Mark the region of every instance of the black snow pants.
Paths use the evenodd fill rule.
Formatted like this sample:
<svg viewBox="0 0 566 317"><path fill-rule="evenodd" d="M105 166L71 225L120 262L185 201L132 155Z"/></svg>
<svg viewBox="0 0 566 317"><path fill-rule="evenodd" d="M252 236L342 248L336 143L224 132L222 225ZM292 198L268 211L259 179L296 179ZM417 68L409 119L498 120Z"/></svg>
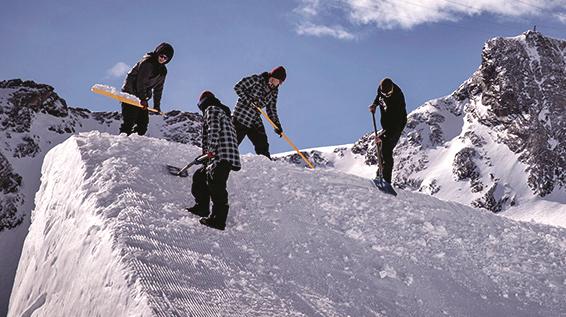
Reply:
<svg viewBox="0 0 566 317"><path fill-rule="evenodd" d="M270 159L269 145L265 129L263 125L255 128L249 128L244 125L239 123L237 119L233 118L233 124L235 128L238 145L240 145L247 135L254 146L256 154L265 156Z"/></svg>
<svg viewBox="0 0 566 317"><path fill-rule="evenodd" d="M393 151L399 140L402 133L395 133L387 134L381 137L382 141L382 148L383 170L383 176L384 180L391 184L393 166L394 162L393 155Z"/></svg>
<svg viewBox="0 0 566 317"><path fill-rule="evenodd" d="M212 212L210 216L216 222L223 224L225 224L229 208L228 201L227 182L231 168L230 162L225 161L221 161L216 164L216 166L208 173L205 165L196 170L193 176L193 181L191 191L195 199L196 204L200 206L205 210L209 210L210 202L212 199Z"/></svg>
<svg viewBox="0 0 566 317"><path fill-rule="evenodd" d="M122 103L122 114L123 122L120 128L120 133L125 133L129 135L135 132L140 135L144 135L146 133L149 121L149 112L146 108L145 110L141 108L124 103Z"/></svg>

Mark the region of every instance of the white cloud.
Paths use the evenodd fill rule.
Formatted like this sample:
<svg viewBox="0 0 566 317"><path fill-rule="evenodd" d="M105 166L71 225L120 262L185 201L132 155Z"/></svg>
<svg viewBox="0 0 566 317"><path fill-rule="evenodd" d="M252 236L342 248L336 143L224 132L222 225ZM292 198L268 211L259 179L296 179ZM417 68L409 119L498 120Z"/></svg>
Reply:
<svg viewBox="0 0 566 317"><path fill-rule="evenodd" d="M310 35L320 37L325 36L329 36L345 40L351 40L355 38L355 36L340 26L335 26L331 27L322 25L317 25L309 23L305 23L307 24L302 24L298 26L296 30L298 34L303 35Z"/></svg>
<svg viewBox="0 0 566 317"><path fill-rule="evenodd" d="M566 15L561 9L566 8L566 0L328 0L324 1L312 0L303 0L296 10L304 19L303 23L312 23L313 17L320 18L321 13L331 12L335 16L326 17L332 19L347 18L353 27L364 25L373 25L385 29L400 28L409 29L421 24L445 21L456 21L466 16L485 14L492 14L507 17L536 16L555 15L561 22L566 23ZM562 12L556 14L555 10L561 10ZM353 36L349 31L341 30Z"/></svg>
<svg viewBox="0 0 566 317"><path fill-rule="evenodd" d="M320 6L320 1L318 0L302 0L302 3L295 10L295 12L306 17L312 16L316 16L318 13Z"/></svg>
<svg viewBox="0 0 566 317"><path fill-rule="evenodd" d="M559 21L566 24L566 13L556 13L555 16Z"/></svg>
<svg viewBox="0 0 566 317"><path fill-rule="evenodd" d="M344 0L346 11L353 22L361 24L374 24L382 28L393 28L398 27L408 29L420 24L444 21L455 21L462 17L480 14L484 13L510 17L514 17L545 14L556 8L566 5L566 0L555 1L545 0L523 0L519 1L501 0L419 0L382 1L374 0Z"/></svg>
<svg viewBox="0 0 566 317"><path fill-rule="evenodd" d="M129 71L130 67L130 66L125 63L122 62L118 62L111 68L107 70L107 77L122 77Z"/></svg>

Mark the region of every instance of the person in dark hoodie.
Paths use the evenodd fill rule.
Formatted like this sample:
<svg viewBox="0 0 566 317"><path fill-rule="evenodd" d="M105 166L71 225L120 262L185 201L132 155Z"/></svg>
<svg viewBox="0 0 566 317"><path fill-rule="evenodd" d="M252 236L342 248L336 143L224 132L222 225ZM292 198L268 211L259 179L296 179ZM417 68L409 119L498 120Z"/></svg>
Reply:
<svg viewBox="0 0 566 317"><path fill-rule="evenodd" d="M207 155L207 159L204 165L195 171L191 191L195 199L196 204L187 210L192 213L202 217L199 223L220 230L224 230L229 209L228 201L227 182L230 172L240 170L241 166L235 130L232 123L230 109L219 101L211 91L205 91L200 95L198 106L203 113L202 153ZM212 211L210 214L210 203L212 199Z"/></svg>
<svg viewBox="0 0 566 317"><path fill-rule="evenodd" d="M379 107L381 116L380 121L383 130L381 136L376 137L376 143L382 143L383 171L383 176L384 180L391 184L393 164L393 151L407 122L406 105L404 95L400 88L389 78L384 78L380 83L376 96L373 102L369 107L370 112L375 113L377 107Z"/></svg>
<svg viewBox="0 0 566 317"><path fill-rule="evenodd" d="M236 130L238 146L247 135L254 146L256 154L263 155L271 159L269 149L268 141L264 126L259 112L255 107L265 108L268 116L277 126L274 130L280 137L283 130L278 117L276 104L278 95L278 87L283 83L286 78L286 71L283 65L275 68L270 72L265 72L261 74L256 74L242 79L235 85L234 89L239 97L233 114L233 122Z"/></svg>
<svg viewBox="0 0 566 317"><path fill-rule="evenodd" d="M145 108L141 108L124 103L122 103L122 112L123 122L120 128L120 133L125 133L129 135L135 132L142 136L146 133L149 121L148 104L148 100L153 97L153 103L156 110L161 111L160 106L164 83L167 73L167 69L165 65L170 62L174 54L174 49L169 43L160 43L154 51L146 54L128 73L121 91L137 96Z"/></svg>

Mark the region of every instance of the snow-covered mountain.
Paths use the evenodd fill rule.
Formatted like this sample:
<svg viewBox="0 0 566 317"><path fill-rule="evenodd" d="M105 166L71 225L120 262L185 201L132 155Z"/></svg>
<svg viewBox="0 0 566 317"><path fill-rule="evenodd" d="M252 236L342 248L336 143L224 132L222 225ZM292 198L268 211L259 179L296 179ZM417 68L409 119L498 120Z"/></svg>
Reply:
<svg viewBox="0 0 566 317"><path fill-rule="evenodd" d="M222 232L200 225L197 218L182 209L194 203L190 193L191 179L170 176L163 164L181 161L187 156L201 153L199 148L146 137L129 137L90 132L74 136L50 151L45 159L31 227L26 239L11 298L8 316L520 316L562 316L566 315L566 229L515 221L452 202L446 202L427 195L400 190L398 198L378 192L366 179L334 170L322 169L311 170L282 162L272 162L261 156L244 155L242 170L231 174L228 184L231 206L226 231Z"/></svg>
<svg viewBox="0 0 566 317"><path fill-rule="evenodd" d="M17 79L0 82L0 249L3 253L0 257L0 315L5 315L11 288L24 239L30 223L29 214L34 205L34 197L39 187L40 168L45 154L53 147L77 132L96 130L118 134L121 117L119 112L92 112L85 109L68 107L64 99L60 98L51 86ZM150 119L149 135L183 143L200 144L201 124L201 115L194 113L171 111L162 116L153 115Z"/></svg>
<svg viewBox="0 0 566 317"><path fill-rule="evenodd" d="M534 220L566 227L566 41L546 37L537 32L530 31L516 37L492 39L485 44L479 69L451 95L427 102L409 114L404 134L395 150L394 186L426 193L442 199L455 201L496 212L504 211L505 215L525 220ZM353 145L311 152L319 166L334 166L364 176L373 176L376 167L366 168L376 163L371 134L366 134ZM299 163L298 156L285 158Z"/></svg>

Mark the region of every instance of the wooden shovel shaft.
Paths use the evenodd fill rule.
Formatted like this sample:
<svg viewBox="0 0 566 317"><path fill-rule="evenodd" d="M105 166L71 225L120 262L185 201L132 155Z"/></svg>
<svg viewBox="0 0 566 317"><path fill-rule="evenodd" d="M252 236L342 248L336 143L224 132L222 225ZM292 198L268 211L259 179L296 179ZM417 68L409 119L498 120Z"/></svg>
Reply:
<svg viewBox="0 0 566 317"><path fill-rule="evenodd" d="M285 140L285 141L291 145L291 146L300 156L307 164L311 169L314 169L314 165L304 156L289 138L282 132L281 131L281 135ZM277 129L278 127L260 107L254 105L257 109L268 121L272 126L272 127Z"/></svg>
<svg viewBox="0 0 566 317"><path fill-rule="evenodd" d="M124 97L122 96L113 94L110 92L92 87L91 90L92 92L109 97L124 103L141 108L145 108L150 111L153 112L161 114L161 112L153 108L146 107L140 104L140 103Z"/></svg>
<svg viewBox="0 0 566 317"><path fill-rule="evenodd" d="M372 120L376 145L376 154L378 162L378 167L377 176L383 178L383 166L381 150L381 143L377 144L377 139L379 136L377 130L376 123L375 114L376 113L372 112Z"/></svg>

